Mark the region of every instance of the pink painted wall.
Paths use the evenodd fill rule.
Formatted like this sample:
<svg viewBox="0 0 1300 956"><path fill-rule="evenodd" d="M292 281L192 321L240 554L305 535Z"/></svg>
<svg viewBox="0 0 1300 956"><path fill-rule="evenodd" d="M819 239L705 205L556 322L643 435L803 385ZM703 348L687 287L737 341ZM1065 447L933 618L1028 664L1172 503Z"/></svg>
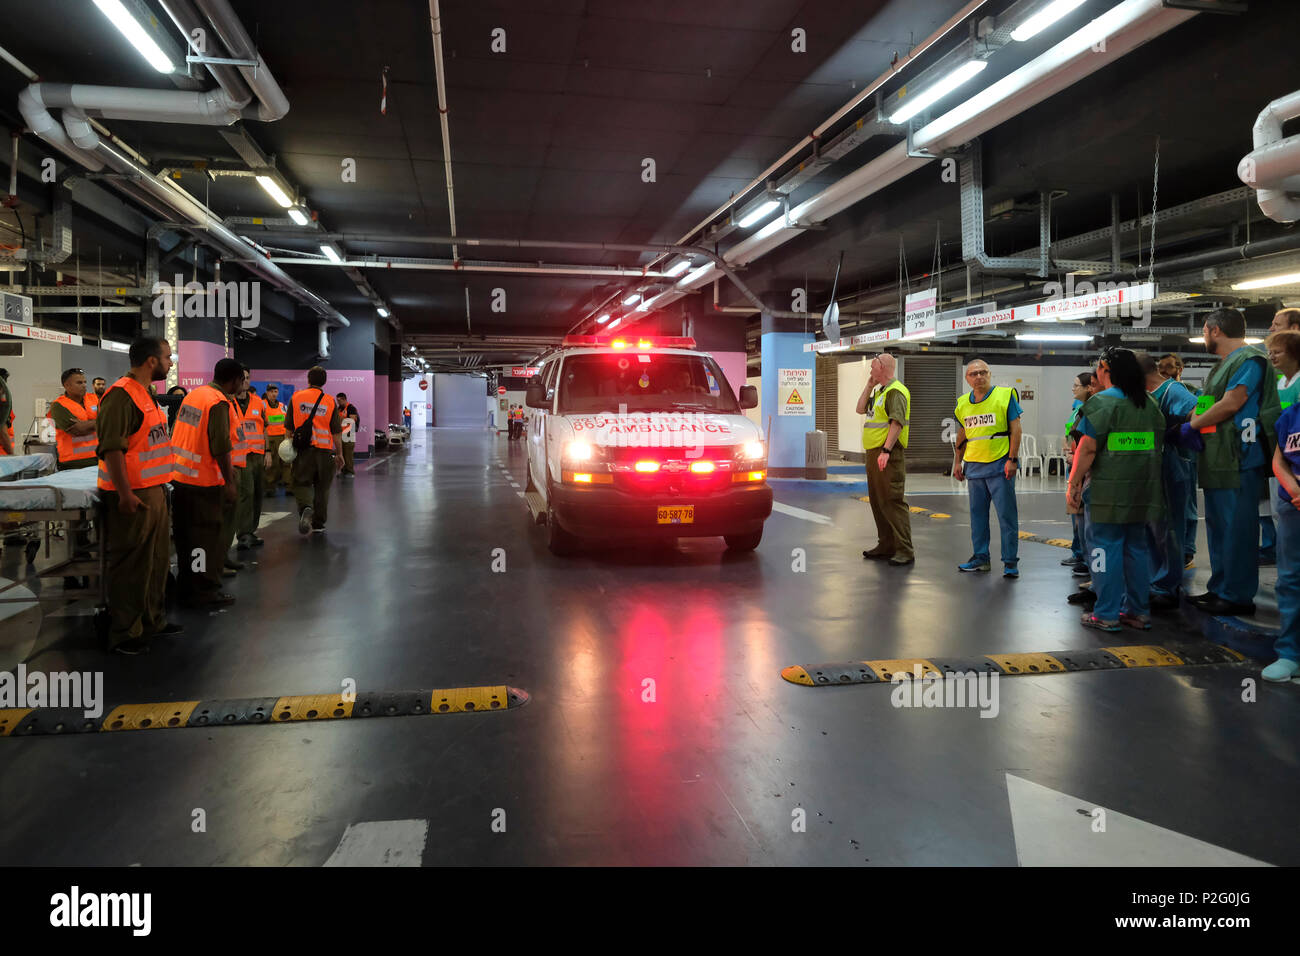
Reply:
<svg viewBox="0 0 1300 956"><path fill-rule="evenodd" d="M402 380L389 380L388 393L389 423L403 424L402 413L402 393L403 389Z"/></svg>
<svg viewBox="0 0 1300 956"><path fill-rule="evenodd" d="M373 392L376 411L375 420L376 432L390 422L388 403L388 376L376 373Z"/></svg>
<svg viewBox="0 0 1300 956"><path fill-rule="evenodd" d="M375 383L375 373L370 369L358 370L330 369L324 389L331 397L341 392L347 393L349 403L356 406L361 418L361 430L357 436L356 452L370 452L373 448L376 424ZM287 403L293 392L307 387L307 369L262 369L254 368L250 376L251 380L279 382L281 386L281 400ZM381 421L381 427L387 424Z"/></svg>
<svg viewBox="0 0 1300 956"><path fill-rule="evenodd" d="M747 358L745 352L729 352L711 351L709 352L718 363L722 370L733 392L733 397L739 398L739 388L746 384Z"/></svg>
<svg viewBox="0 0 1300 956"><path fill-rule="evenodd" d="M200 340L183 340L177 343L178 383L187 390L204 385L211 380L213 368L220 359L228 357L230 353L222 345Z"/></svg>

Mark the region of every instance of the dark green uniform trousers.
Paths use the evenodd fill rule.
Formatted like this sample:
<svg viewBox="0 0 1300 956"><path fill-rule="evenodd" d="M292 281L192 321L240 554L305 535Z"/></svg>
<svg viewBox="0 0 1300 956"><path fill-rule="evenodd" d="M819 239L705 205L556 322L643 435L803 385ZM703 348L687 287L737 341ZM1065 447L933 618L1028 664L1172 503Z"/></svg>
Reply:
<svg viewBox="0 0 1300 956"><path fill-rule="evenodd" d="M288 488L290 483L291 466L279 458L278 451L281 444L289 439L285 436L267 436L266 441L267 452L270 456L270 464L267 468L264 479L265 493L270 495L277 487Z"/></svg>
<svg viewBox="0 0 1300 956"><path fill-rule="evenodd" d="M165 485L134 490L142 505L131 515L119 511L119 494L113 490L104 492L107 575L107 598L110 620L109 649L127 640L149 637L166 625L164 602L170 561L169 516Z"/></svg>
<svg viewBox="0 0 1300 956"><path fill-rule="evenodd" d="M200 602L221 590L221 573L225 558L221 535L224 515L227 509L233 514L233 505L225 505L221 486L202 487L173 482L173 529L178 562L178 594L181 600L188 603Z"/></svg>
<svg viewBox="0 0 1300 956"><path fill-rule="evenodd" d="M313 447L300 453L294 461L292 474L293 492L300 514L304 508L309 506L313 507L312 528L323 528L327 522L329 494L336 468L333 451Z"/></svg>
<svg viewBox="0 0 1300 956"><path fill-rule="evenodd" d="M263 500L264 466L263 455L250 453L241 482L237 507L236 530L237 535L255 534L260 520ZM245 495L245 484L249 490Z"/></svg>
<svg viewBox="0 0 1300 956"><path fill-rule="evenodd" d="M877 466L877 460L882 448L865 449L869 498L879 537L878 551L906 559L914 558L910 526L910 512L904 496L906 475L906 453L902 445L896 445L883 472Z"/></svg>
<svg viewBox="0 0 1300 956"><path fill-rule="evenodd" d="M248 506L248 497L251 492L251 478L246 467L233 467L237 490L237 498L235 503L227 506L223 509L221 530L222 552L222 561L223 565L233 544L243 509Z"/></svg>

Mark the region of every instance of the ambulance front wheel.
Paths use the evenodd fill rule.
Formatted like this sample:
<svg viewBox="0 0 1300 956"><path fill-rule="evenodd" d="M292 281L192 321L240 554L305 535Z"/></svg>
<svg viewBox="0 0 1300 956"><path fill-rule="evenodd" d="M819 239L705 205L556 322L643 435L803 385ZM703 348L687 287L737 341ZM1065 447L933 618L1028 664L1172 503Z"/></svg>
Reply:
<svg viewBox="0 0 1300 956"><path fill-rule="evenodd" d="M546 517L547 539L547 545L551 553L559 557L569 556L577 552L579 545L579 539L562 528L555 516L554 509L549 509Z"/></svg>
<svg viewBox="0 0 1300 956"><path fill-rule="evenodd" d="M724 539L729 550L741 552L753 551L759 546L762 536L762 528L756 531L747 534L735 535L724 535Z"/></svg>

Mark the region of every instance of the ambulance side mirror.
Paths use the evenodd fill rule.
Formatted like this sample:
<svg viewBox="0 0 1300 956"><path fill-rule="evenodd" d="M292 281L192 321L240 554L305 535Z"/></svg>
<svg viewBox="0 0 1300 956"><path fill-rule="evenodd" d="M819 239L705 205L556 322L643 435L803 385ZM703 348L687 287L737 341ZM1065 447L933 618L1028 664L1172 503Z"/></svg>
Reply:
<svg viewBox="0 0 1300 956"><path fill-rule="evenodd" d="M745 385L740 387L739 398L739 402L742 409L757 408L759 405L759 399L757 387L752 385Z"/></svg>
<svg viewBox="0 0 1300 956"><path fill-rule="evenodd" d="M540 381L532 381L527 386L525 396L525 404L531 408L536 408L545 409L549 407L546 397L544 384Z"/></svg>

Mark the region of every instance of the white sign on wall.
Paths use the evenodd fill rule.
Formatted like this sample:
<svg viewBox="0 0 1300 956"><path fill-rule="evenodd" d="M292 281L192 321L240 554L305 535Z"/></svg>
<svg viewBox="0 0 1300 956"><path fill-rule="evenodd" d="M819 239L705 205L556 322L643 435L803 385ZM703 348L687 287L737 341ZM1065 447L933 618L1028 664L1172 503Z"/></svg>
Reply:
<svg viewBox="0 0 1300 956"><path fill-rule="evenodd" d="M778 369L778 416L811 416L813 412L812 396L813 380L813 369Z"/></svg>

